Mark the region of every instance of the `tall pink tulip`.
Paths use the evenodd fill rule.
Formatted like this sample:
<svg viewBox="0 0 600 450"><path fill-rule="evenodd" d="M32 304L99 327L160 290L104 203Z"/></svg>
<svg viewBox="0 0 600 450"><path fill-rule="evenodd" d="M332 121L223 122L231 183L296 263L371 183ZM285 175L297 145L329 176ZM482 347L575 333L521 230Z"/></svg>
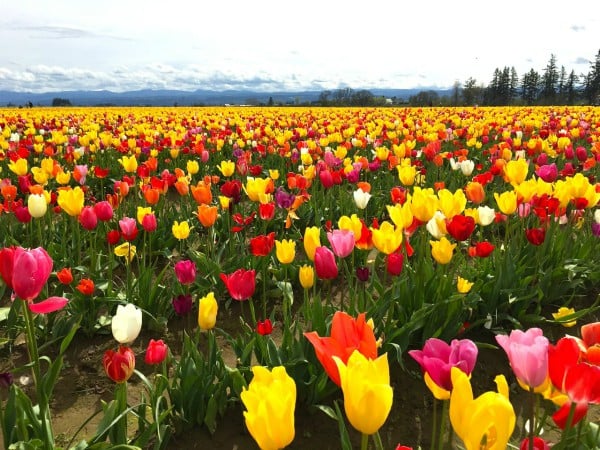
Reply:
<svg viewBox="0 0 600 450"><path fill-rule="evenodd" d="M531 328L525 331L519 330L513 330L509 336L505 335L497 335L496 340L506 353L508 357L511 367L516 376L521 382L530 387L536 387L540 385L545 381L548 374L548 347L549 343L547 338L543 336L542 330L538 328Z"/></svg>
<svg viewBox="0 0 600 450"><path fill-rule="evenodd" d="M333 252L336 256L340 258L344 258L352 253L355 243L355 239L354 232L350 230L344 229L339 229L327 233L327 237L331 245Z"/></svg>
<svg viewBox="0 0 600 450"><path fill-rule="evenodd" d="M99 221L107 221L112 219L114 212L111 204L107 201L100 201L94 205L94 211Z"/></svg>
<svg viewBox="0 0 600 450"><path fill-rule="evenodd" d="M329 248L322 246L316 248L314 262L316 274L319 279L335 279L338 275L338 269L334 254Z"/></svg>

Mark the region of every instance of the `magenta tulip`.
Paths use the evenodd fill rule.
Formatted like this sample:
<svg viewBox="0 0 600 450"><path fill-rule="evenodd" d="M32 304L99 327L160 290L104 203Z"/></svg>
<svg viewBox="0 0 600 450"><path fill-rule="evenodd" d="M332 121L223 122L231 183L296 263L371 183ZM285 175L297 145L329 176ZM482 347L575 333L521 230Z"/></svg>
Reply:
<svg viewBox="0 0 600 450"><path fill-rule="evenodd" d="M121 231L121 235L125 240L129 241L133 241L136 237L138 232L136 220L132 218L126 217L119 221L119 227Z"/></svg>
<svg viewBox="0 0 600 450"><path fill-rule="evenodd" d="M197 271L196 265L193 261L189 260L183 260L176 263L174 267L176 276L178 280L181 284L186 285L192 284L195 280Z"/></svg>
<svg viewBox="0 0 600 450"><path fill-rule="evenodd" d="M18 246L13 253L12 268L12 287L16 295L20 298L27 301L31 301L39 295L47 281L52 271L53 261L46 251L46 250L40 247L31 250L27 250Z"/></svg>
<svg viewBox="0 0 600 450"><path fill-rule="evenodd" d="M154 232L157 228L157 220L155 214L147 214L143 217L142 224L142 228L147 232Z"/></svg>
<svg viewBox="0 0 600 450"><path fill-rule="evenodd" d="M547 338L543 336L542 330L538 328L531 328L525 331L519 330L512 330L510 335L497 335L496 340L506 353L508 357L511 367L516 376L521 382L530 387L536 387L540 385L545 381L548 374L548 347L549 343Z"/></svg>
<svg viewBox="0 0 600 450"><path fill-rule="evenodd" d="M332 248L333 252L337 257L344 258L352 253L354 248L355 242L354 232L350 230L344 229L339 230L335 230L327 233L327 237Z"/></svg>
<svg viewBox="0 0 600 450"><path fill-rule="evenodd" d="M403 253L392 253L386 256L386 269L388 273L392 276L397 276L401 274L403 267Z"/></svg>
<svg viewBox="0 0 600 450"><path fill-rule="evenodd" d="M412 358L416 360L422 368L436 385L448 391L452 391L451 370L452 367L456 367L466 374L470 375L476 363L478 352L476 345L471 340L467 339L459 340L455 339L449 344L442 340L435 338L430 338L426 341L422 350L412 350L408 352Z"/></svg>
<svg viewBox="0 0 600 450"><path fill-rule="evenodd" d="M553 163L548 165L549 164L542 165L536 170L536 174L544 181L550 183L555 181L558 176L557 164Z"/></svg>
<svg viewBox="0 0 600 450"><path fill-rule="evenodd" d="M335 279L338 275L338 268L335 259L335 255L329 248L322 246L316 248L315 252L314 263L317 276L320 279Z"/></svg>
<svg viewBox="0 0 600 450"><path fill-rule="evenodd" d="M68 299L64 297L54 296L40 302L28 304L30 311L37 314L48 314L62 309L68 303Z"/></svg>

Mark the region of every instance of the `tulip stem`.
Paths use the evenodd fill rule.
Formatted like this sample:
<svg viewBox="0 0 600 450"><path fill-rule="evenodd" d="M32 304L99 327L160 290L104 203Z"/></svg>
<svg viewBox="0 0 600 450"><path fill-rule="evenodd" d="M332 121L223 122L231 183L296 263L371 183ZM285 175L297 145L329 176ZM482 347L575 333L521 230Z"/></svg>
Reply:
<svg viewBox="0 0 600 450"><path fill-rule="evenodd" d="M530 414L529 435L529 439L528 446L529 450L534 450L535 425L535 393L534 388L530 386L529 390L531 403L530 406Z"/></svg>
<svg viewBox="0 0 600 450"><path fill-rule="evenodd" d="M44 433L43 440L46 446L45 448L52 450L54 447L54 440L52 427L50 421L50 414L48 402L41 377L40 361L35 332L34 318L28 306L27 301L23 300L22 305L24 312L24 317L26 325L27 337L27 343L30 360L32 364L32 372L33 380L35 385L37 400L39 408L39 416L41 423L41 427Z"/></svg>
<svg viewBox="0 0 600 450"><path fill-rule="evenodd" d="M433 412L432 423L431 442L430 449L432 450L436 449L435 448L437 433L437 400L434 396L433 403L433 408L432 406Z"/></svg>
<svg viewBox="0 0 600 450"><path fill-rule="evenodd" d="M373 433L373 438L375 445L376 450L384 450L384 449L381 438L378 430L374 435Z"/></svg>
<svg viewBox="0 0 600 450"><path fill-rule="evenodd" d="M442 415L440 419L440 423L438 441L438 449L441 450L444 448L444 437L446 425L446 419L448 415L449 400L443 400L442 407Z"/></svg>
<svg viewBox="0 0 600 450"><path fill-rule="evenodd" d="M361 450L367 450L368 448L368 441L369 435L362 433L361 440Z"/></svg>

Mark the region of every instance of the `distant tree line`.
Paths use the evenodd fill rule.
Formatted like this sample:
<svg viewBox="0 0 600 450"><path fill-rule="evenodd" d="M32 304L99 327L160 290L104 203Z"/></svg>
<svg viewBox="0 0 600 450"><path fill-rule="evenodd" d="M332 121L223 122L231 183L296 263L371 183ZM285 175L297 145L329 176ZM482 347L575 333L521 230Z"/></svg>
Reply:
<svg viewBox="0 0 600 450"><path fill-rule="evenodd" d="M321 92L318 99L317 104L324 106L382 106L386 104L386 98L381 96L376 96L368 90L354 90L350 88L343 88L332 91L326 90Z"/></svg>
<svg viewBox="0 0 600 450"><path fill-rule="evenodd" d="M514 67L495 68L492 79L487 86L471 77L461 84L457 79L449 95L441 95L435 90L422 91L413 96L409 97L408 103L413 106L432 106L436 105L457 106L485 105L492 106L519 105L566 105L585 104L596 105L600 104L600 49L591 64L587 74L576 74L573 69L568 73L564 66L558 67L556 56L552 54L546 66L541 73L532 68L520 77Z"/></svg>

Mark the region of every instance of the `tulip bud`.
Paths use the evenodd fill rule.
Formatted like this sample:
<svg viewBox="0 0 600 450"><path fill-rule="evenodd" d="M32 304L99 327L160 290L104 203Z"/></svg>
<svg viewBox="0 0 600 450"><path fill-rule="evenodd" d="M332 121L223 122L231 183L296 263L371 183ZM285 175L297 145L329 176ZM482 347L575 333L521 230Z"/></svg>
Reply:
<svg viewBox="0 0 600 450"><path fill-rule="evenodd" d="M151 365L156 365L162 363L166 357L168 352L168 348L166 344L161 340L157 340L151 339L148 345L145 356L145 363Z"/></svg>
<svg viewBox="0 0 600 450"><path fill-rule="evenodd" d="M31 194L28 198L28 210L30 215L34 218L38 218L42 217L46 214L47 210L47 204L45 196L42 194Z"/></svg>
<svg viewBox="0 0 600 450"><path fill-rule="evenodd" d="M131 349L125 346L120 346L117 352L110 350L106 351L103 358L103 366L108 377L116 383L122 383L127 381L133 373L135 368L135 354Z"/></svg>
<svg viewBox="0 0 600 450"><path fill-rule="evenodd" d="M211 292L199 300L198 324L201 330L209 330L215 327L218 310L218 305L213 292Z"/></svg>
<svg viewBox="0 0 600 450"><path fill-rule="evenodd" d="M121 344L125 344L133 342L140 333L142 324L142 311L134 305L129 303L124 306L122 305L118 305L116 314L113 316L111 326L114 339Z"/></svg>

